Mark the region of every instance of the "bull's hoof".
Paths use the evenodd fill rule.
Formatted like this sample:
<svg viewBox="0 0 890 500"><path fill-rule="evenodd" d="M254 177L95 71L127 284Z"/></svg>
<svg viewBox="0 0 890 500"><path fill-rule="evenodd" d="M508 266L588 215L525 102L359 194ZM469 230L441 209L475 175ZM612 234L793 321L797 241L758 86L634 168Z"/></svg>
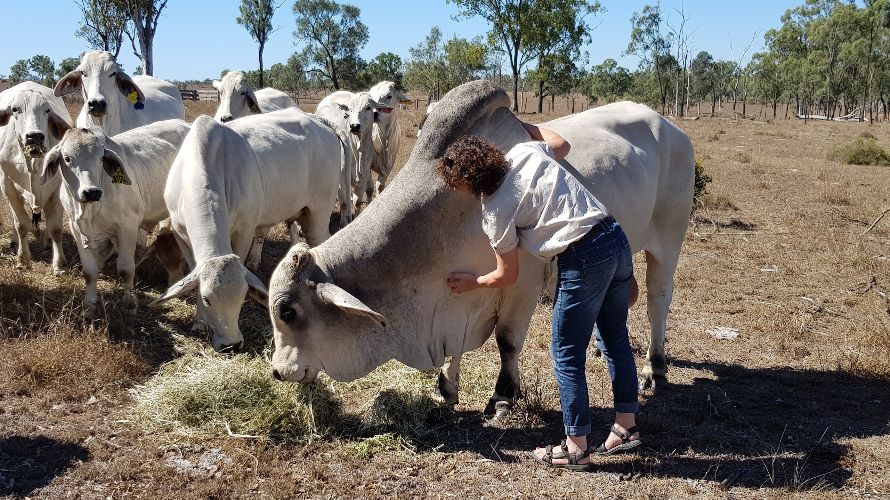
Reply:
<svg viewBox="0 0 890 500"><path fill-rule="evenodd" d="M663 374L652 373L649 369L644 369L643 373L640 375L638 380L639 384L639 391L642 392L648 389L655 391L665 389L668 385L667 377Z"/></svg>
<svg viewBox="0 0 890 500"><path fill-rule="evenodd" d="M444 374L440 372L433 398L435 400L440 404L453 406L459 403L458 389L454 383L446 378Z"/></svg>
<svg viewBox="0 0 890 500"><path fill-rule="evenodd" d="M491 398L483 411L483 414L492 418L493 419L505 418L509 416L514 407L514 403L509 401Z"/></svg>
<svg viewBox="0 0 890 500"><path fill-rule="evenodd" d="M60 267L53 266L53 275L57 277L58 277L62 276L66 274L66 270Z"/></svg>
<svg viewBox="0 0 890 500"><path fill-rule="evenodd" d="M16 269L21 270L30 270L32 269L32 265L30 260L19 259L16 263Z"/></svg>
<svg viewBox="0 0 890 500"><path fill-rule="evenodd" d="M90 305L84 305L84 317L87 322L94 323L102 320L99 308L97 304Z"/></svg>

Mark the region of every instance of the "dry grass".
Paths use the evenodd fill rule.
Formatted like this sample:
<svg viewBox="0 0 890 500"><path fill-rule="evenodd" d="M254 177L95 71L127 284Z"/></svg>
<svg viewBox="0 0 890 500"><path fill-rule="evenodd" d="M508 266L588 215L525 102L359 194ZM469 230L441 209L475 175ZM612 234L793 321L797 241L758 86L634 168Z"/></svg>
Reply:
<svg viewBox="0 0 890 500"><path fill-rule="evenodd" d="M112 276L103 276L99 287L107 303L108 326L89 328L79 317L82 282L76 269L59 279L48 274L48 254L35 248L35 270L15 272L8 249L0 258L0 343L9 361L0 365L0 493L20 496L145 497L435 497L447 492L456 496L548 497L557 491L588 491L593 483L604 497L663 498L692 495L704 498L841 498L890 495L890 439L887 416L890 412L890 315L880 294L864 287L874 279L885 293L890 289L890 224L884 222L863 236L865 225L890 204L890 182L883 167L841 166L826 159L831 148L854 141L864 128L860 124L706 119L681 122L712 178L681 255L667 338L672 387L661 393L644 395L642 421L646 449L637 454L598 460L593 474L553 474L524 461L523 451L558 438L561 423L549 356L549 306L542 303L534 314L521 362L526 391L511 419L491 426L479 415L494 387L500 361L493 341L464 356L459 403L451 413L433 403L434 377L391 362L361 380L342 385L322 378L314 390L331 412L310 419L306 388L270 382L263 354L271 339L266 311L246 306L241 323L249 342L248 354L228 358L204 352L204 339L187 339L184 355L178 335L187 335L194 309L189 300L127 317L116 308L117 289ZM612 416L610 382L601 364L592 360L587 370L596 441L604 437ZM213 475L183 475L165 464L171 456L196 463L213 449L226 456ZM632 345L640 362L648 341L644 281L640 303L629 312ZM422 112L402 113L404 139L397 166L406 162ZM283 230L275 229L260 274L266 278L285 247ZM141 304L162 290L158 279L141 269ZM715 340L706 332L717 325L739 329L736 341ZM212 113L216 103L189 105L189 117ZM138 406L126 389L136 387L140 400L152 394L156 403ZM890 129L869 127L879 142L890 143ZM229 438L225 423L236 433L255 434L263 439ZM637 276L644 276L645 261L637 255ZM539 123L549 117L523 114L523 119ZM312 434L324 436L304 445ZM9 247L4 233L0 248Z"/></svg>

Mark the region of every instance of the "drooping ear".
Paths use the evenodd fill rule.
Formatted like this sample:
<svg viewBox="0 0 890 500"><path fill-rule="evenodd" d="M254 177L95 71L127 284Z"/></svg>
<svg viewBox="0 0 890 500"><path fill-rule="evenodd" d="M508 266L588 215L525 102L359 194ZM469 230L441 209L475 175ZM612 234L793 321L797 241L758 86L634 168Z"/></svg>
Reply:
<svg viewBox="0 0 890 500"><path fill-rule="evenodd" d="M248 285L248 295L259 303L267 307L268 307L268 297L269 293L267 288L257 276L244 266L242 264L242 268Z"/></svg>
<svg viewBox="0 0 890 500"><path fill-rule="evenodd" d="M213 80L212 85L217 91L221 90L221 88L222 84L220 80Z"/></svg>
<svg viewBox="0 0 890 500"><path fill-rule="evenodd" d="M393 95L400 104L413 104L413 100L407 96L402 92L398 90L394 90Z"/></svg>
<svg viewBox="0 0 890 500"><path fill-rule="evenodd" d="M149 304L149 307L154 307L164 303L171 299L186 296L195 290L199 283L199 274L201 269L201 265L198 265L194 270L185 277L176 283L172 285L157 299Z"/></svg>
<svg viewBox="0 0 890 500"><path fill-rule="evenodd" d="M116 75L116 83L121 93L126 97L131 104L140 103L144 103L145 99L144 95L142 92L129 75L119 70ZM133 98L135 93L135 102Z"/></svg>
<svg viewBox="0 0 890 500"><path fill-rule="evenodd" d="M387 323L384 316L370 308L348 292L336 285L331 283L319 283L316 287L317 296L324 302L335 306L346 313L356 315L367 317L378 323L385 328Z"/></svg>
<svg viewBox="0 0 890 500"><path fill-rule="evenodd" d="M245 93L245 99L246 97L249 110L253 113L260 113L262 112L259 107L257 103L257 99L253 90L248 88Z"/></svg>
<svg viewBox="0 0 890 500"><path fill-rule="evenodd" d="M60 116L53 111L51 111L48 118L49 130L52 135L58 140L61 140L67 130L71 128L70 124Z"/></svg>
<svg viewBox="0 0 890 500"><path fill-rule="evenodd" d="M82 87L82 71L75 69L64 76L56 85L54 89L54 95L59 97L76 92Z"/></svg>
<svg viewBox="0 0 890 500"><path fill-rule="evenodd" d="M111 150L106 148L104 151L102 161L103 168L107 174L111 177L114 184L118 184L131 185L132 183L125 170L122 162L118 155Z"/></svg>
<svg viewBox="0 0 890 500"><path fill-rule="evenodd" d="M45 183L51 179L60 171L62 158L60 152L60 145L55 145L44 157L43 168L41 174L41 180Z"/></svg>
<svg viewBox="0 0 890 500"><path fill-rule="evenodd" d="M10 120L12 115L11 108L7 106L3 106L5 107L0 107L0 126L6 126Z"/></svg>

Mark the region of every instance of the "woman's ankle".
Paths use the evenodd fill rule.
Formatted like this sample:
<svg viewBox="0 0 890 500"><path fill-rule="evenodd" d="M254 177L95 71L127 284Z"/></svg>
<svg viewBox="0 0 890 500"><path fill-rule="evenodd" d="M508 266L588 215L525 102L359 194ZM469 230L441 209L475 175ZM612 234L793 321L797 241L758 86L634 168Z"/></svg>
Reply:
<svg viewBox="0 0 890 500"><path fill-rule="evenodd" d="M616 413L615 423L620 427L626 431L636 426L636 418L634 413Z"/></svg>

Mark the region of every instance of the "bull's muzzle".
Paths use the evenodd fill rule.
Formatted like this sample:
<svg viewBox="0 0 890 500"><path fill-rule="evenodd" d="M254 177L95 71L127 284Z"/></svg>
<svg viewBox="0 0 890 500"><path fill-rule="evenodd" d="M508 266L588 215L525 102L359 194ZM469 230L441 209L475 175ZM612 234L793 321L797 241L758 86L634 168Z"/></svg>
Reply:
<svg viewBox="0 0 890 500"><path fill-rule="evenodd" d="M25 134L25 146L43 146L45 139L45 135L41 132L30 132Z"/></svg>
<svg viewBox="0 0 890 500"><path fill-rule="evenodd" d="M101 200L102 194L102 190L95 188L88 189L82 190L80 194L81 198L81 202L86 203L97 202Z"/></svg>
<svg viewBox="0 0 890 500"><path fill-rule="evenodd" d="M88 101L87 105L89 113L94 116L101 116L107 114L107 103L104 99L102 100L92 100Z"/></svg>
<svg viewBox="0 0 890 500"><path fill-rule="evenodd" d="M356 123L354 124L350 124L349 127L351 133L356 135L360 134L361 130L361 124Z"/></svg>

